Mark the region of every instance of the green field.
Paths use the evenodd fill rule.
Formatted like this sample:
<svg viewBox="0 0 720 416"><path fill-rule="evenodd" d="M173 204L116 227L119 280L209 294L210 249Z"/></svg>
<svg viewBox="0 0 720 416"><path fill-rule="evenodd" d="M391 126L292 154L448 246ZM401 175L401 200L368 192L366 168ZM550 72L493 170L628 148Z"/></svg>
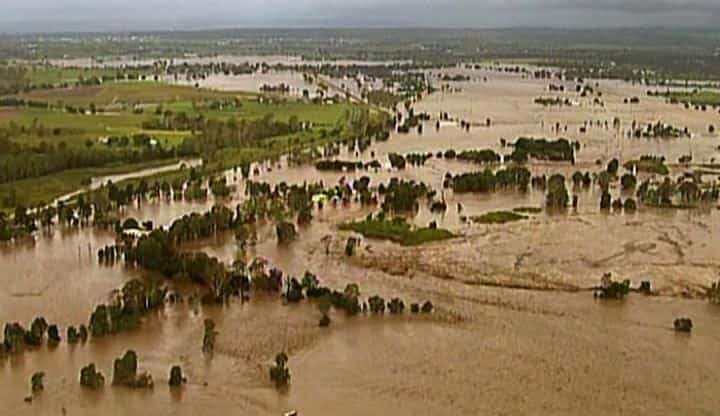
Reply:
<svg viewBox="0 0 720 416"><path fill-rule="evenodd" d="M276 100L272 103L259 101L256 95L237 92L223 92L149 82L122 82L93 87L78 87L66 89L35 90L21 97L35 101L51 103L49 108L39 107L0 108L0 140L3 136L23 148L40 148L48 145L81 151L117 151L118 157L129 151L143 151L143 147L137 147L131 142L122 146L105 144L101 141L110 136L130 136L142 133L151 136L164 149L173 149L195 133L188 130L144 128L144 123L162 118L156 109L173 114L185 113L190 118L202 117L206 120L228 121L259 120L267 118L286 123L294 117L299 121L312 123L312 128L292 134L267 138L250 146L225 148L211 154L206 170L215 171L266 158L274 157L296 149L323 144L339 139L328 134L344 120L348 112L358 107L347 103L327 104L288 100ZM129 172L142 167L171 163L171 159L145 161L142 166L118 163L97 168L77 169L0 184L0 206L5 206L13 189L20 196L16 199L27 206L47 202L81 187L82 182L93 176ZM82 114L66 111L64 106L70 104L75 106L104 105L115 106L113 110ZM221 110L211 106L214 100L236 103ZM135 111L127 105L143 104L144 112ZM159 177L174 175L166 172Z"/></svg>
<svg viewBox="0 0 720 416"><path fill-rule="evenodd" d="M695 92L671 92L668 96L671 100L682 103L686 103L695 106L708 106L713 107L720 106L720 92L712 91L699 91Z"/></svg>
<svg viewBox="0 0 720 416"><path fill-rule="evenodd" d="M32 85L54 85L62 83L74 83L81 79L89 79L93 77L101 78L104 76L115 76L118 71L114 68L92 68L64 67L44 65L34 65L29 68L26 77Z"/></svg>
<svg viewBox="0 0 720 416"><path fill-rule="evenodd" d="M181 101L204 100L255 96L251 93L222 91L203 89L187 86L173 85L160 82L148 81L128 81L126 82L112 82L96 86L87 86L34 90L19 95L23 99L50 103L56 105L61 104L65 105L86 106L93 104L100 106L115 104L146 104L169 103Z"/></svg>
<svg viewBox="0 0 720 416"><path fill-rule="evenodd" d="M127 164L97 168L68 170L60 173L22 180L4 184L0 184L0 207L10 208L6 202L14 193L16 202L28 207L49 203L57 198L83 188L84 182L93 177L120 174L169 165L178 162L175 160L165 160L134 164Z"/></svg>

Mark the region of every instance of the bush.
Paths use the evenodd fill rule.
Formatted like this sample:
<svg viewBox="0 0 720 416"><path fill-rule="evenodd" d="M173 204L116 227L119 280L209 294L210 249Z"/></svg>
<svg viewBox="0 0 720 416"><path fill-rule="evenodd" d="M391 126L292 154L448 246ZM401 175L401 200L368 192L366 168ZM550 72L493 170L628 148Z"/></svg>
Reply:
<svg viewBox="0 0 720 416"><path fill-rule="evenodd" d="M180 366L177 365L172 367L170 371L169 384L172 387L180 386L188 381L186 379L183 375L182 370Z"/></svg>
<svg viewBox="0 0 720 416"><path fill-rule="evenodd" d="M91 389L96 390L104 386L105 380L104 376L100 372L96 370L95 365L92 363L81 369L80 378L80 382L81 386Z"/></svg>
<svg viewBox="0 0 720 416"><path fill-rule="evenodd" d="M569 202L569 196L565 184L565 176L556 173L555 175L551 176L548 182L548 192L546 198L546 208L554 210L566 209Z"/></svg>
<svg viewBox="0 0 720 416"><path fill-rule="evenodd" d="M289 368L287 368L288 357L284 352L280 352L282 353L277 354L275 360L275 365L270 368L270 377L271 381L275 384L276 388L284 388L289 384L291 376L290 373Z"/></svg>
<svg viewBox="0 0 720 416"><path fill-rule="evenodd" d="M687 318L677 318L674 322L674 329L679 332L684 332L688 333L692 331L693 327L693 323L691 319Z"/></svg>

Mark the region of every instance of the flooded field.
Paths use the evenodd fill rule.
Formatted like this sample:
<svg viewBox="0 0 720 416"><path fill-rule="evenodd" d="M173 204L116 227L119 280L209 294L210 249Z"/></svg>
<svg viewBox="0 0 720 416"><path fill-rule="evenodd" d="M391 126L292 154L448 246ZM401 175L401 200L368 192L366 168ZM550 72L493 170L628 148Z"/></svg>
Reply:
<svg viewBox="0 0 720 416"><path fill-rule="evenodd" d="M0 400L8 414L124 415L129 414L187 415L208 414L279 415L291 409L310 415L418 414L598 414L715 414L720 401L715 382L720 375L715 356L720 340L713 327L720 323L720 308L698 298L719 275L720 257L714 231L720 227L720 212L714 206L703 210L661 210L641 207L636 213L606 214L599 210L600 190L577 190L578 208L561 215L532 214L525 220L501 226L464 223L455 207L460 202L463 217L522 207L543 207L544 191L456 195L442 188L443 176L482 169L467 162L432 158L423 167L350 173L318 172L313 166L263 166L256 181L297 183L322 181L327 185L368 175L375 186L396 177L423 181L442 193L449 208L443 216L422 208L413 221L420 226L433 221L458 235L454 240L409 248L386 242L364 239L355 257L345 257L343 249L349 233L338 231L337 225L373 212L357 204L315 210L312 224L300 228L297 242L279 247L272 223L258 227L258 242L248 250L294 277L312 270L327 287L340 288L357 281L363 296L401 297L408 302L433 301L434 314L347 318L333 311L331 328L318 328L319 310L310 304L288 305L259 295L218 308L186 303L168 305L144 319L141 330L75 346L43 347L0 361ZM616 81L597 80L604 106L572 93L547 93L548 82L495 71L457 70L441 72L469 74L471 81L451 83L462 92L436 92L414 105L436 118L442 112L475 123L469 132L450 122L436 129L434 121L425 123L423 133L395 134L356 156L360 161L385 160L388 154L489 148L505 154L500 138L511 142L522 136L572 139L582 143L574 163L533 163L527 166L535 175L602 170L613 157L625 161L647 154L664 155L677 175L691 168L673 164L680 157L692 153L695 166L720 157L718 136L708 133L708 125L719 122L717 111L696 111L646 96L643 88ZM95 250L114 241L111 233L87 229L58 231L38 237L35 243L1 249L0 321L26 323L39 314L62 327L86 322L93 308L129 280L143 275L138 269L98 265ZM129 348L138 352L141 369L151 371L157 385L149 392L106 386L102 392L86 392L78 385L79 368L93 361L110 380L113 360ZM165 226L186 213L207 211L213 200L201 203L152 201L128 209L123 215ZM607 271L636 285L648 280L660 296L634 294L621 303L595 300L591 289ZM661 121L692 131L692 139L634 139L622 133L635 121L641 125ZM266 376L274 353L288 350L293 383L286 393L277 393ZM187 250L201 250L231 263L238 250L232 235L221 234L186 246ZM218 323L219 338L211 359L201 353L203 320L209 316ZM208 80L205 86L221 89L257 88L256 79L246 75L237 79ZM46 372L45 393L31 404L23 403L34 371ZM166 385L170 365L181 364L189 382L182 390L172 391ZM537 96L567 96L577 104L553 109L532 103ZM696 327L691 336L673 332L673 319L690 316ZM274 82L302 83L302 75L272 74ZM239 179L235 195L226 204L233 207L243 199L244 183ZM640 104L624 104L625 98L639 96ZM617 117L621 128L604 128ZM340 159L355 159L355 153L344 151Z"/></svg>

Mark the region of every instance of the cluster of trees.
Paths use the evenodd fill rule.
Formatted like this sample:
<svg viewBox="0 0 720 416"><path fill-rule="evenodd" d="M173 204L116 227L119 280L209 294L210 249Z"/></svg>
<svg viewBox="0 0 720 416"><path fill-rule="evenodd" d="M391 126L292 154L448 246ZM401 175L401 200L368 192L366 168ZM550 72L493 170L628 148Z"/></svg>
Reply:
<svg viewBox="0 0 720 416"><path fill-rule="evenodd" d="M594 296L603 299L615 299L622 300L630 291L630 280L618 281L613 280L610 273L607 273L602 277L600 286L595 289Z"/></svg>
<svg viewBox="0 0 720 416"><path fill-rule="evenodd" d="M440 76L440 80L444 82L465 82L470 81L470 77L466 75L458 74L454 75L444 74Z"/></svg>
<svg viewBox="0 0 720 416"><path fill-rule="evenodd" d="M332 160L320 160L315 163L315 168L320 171L347 172L354 172L357 170L366 170L369 168L377 169L381 167L381 164L376 160L366 163L358 161Z"/></svg>
<svg viewBox="0 0 720 416"><path fill-rule="evenodd" d="M17 353L22 351L27 347L38 347L42 345L44 340L47 338L47 346L54 347L60 343L61 339L58 326L54 324L48 324L44 317L37 317L31 323L29 329L27 329L17 322L5 324L3 341L0 345L0 355Z"/></svg>
<svg viewBox="0 0 720 416"><path fill-rule="evenodd" d="M619 213L623 210L628 213L634 213L637 209L637 204L635 200L631 198L626 199L623 203L622 198L618 198L613 200L608 190L604 190L601 197L600 207L601 211L607 211L609 212L612 208L612 212Z"/></svg>
<svg viewBox="0 0 720 416"><path fill-rule="evenodd" d="M569 203L569 195L565 185L565 177L560 174L554 174L549 179L547 183L546 208L549 210L562 210L566 209Z"/></svg>
<svg viewBox="0 0 720 416"><path fill-rule="evenodd" d="M466 150L456 154L455 158L459 160L464 161L480 164L497 163L501 161L501 156L492 150L488 149L481 150ZM446 158L452 158L455 152L453 150L450 154L447 150L444 154Z"/></svg>
<svg viewBox="0 0 720 416"><path fill-rule="evenodd" d="M113 380L111 384L133 388L152 388L154 384L151 374L147 372L138 373L138 360L137 355L134 350L129 350L120 358L115 359L113 366Z"/></svg>
<svg viewBox="0 0 720 416"><path fill-rule="evenodd" d="M365 98L368 100L368 103L389 109L395 109L400 102L402 102L402 98L399 96L393 93L383 89L378 89L370 91L364 93Z"/></svg>
<svg viewBox="0 0 720 416"><path fill-rule="evenodd" d="M633 129L632 134L635 138L662 138L660 139L674 138L691 137L691 134L687 127L681 130L669 124L665 124L659 121L654 124L650 123L646 126L644 128L640 127Z"/></svg>
<svg viewBox="0 0 720 416"><path fill-rule="evenodd" d="M539 97L534 99L534 103L539 105L546 106L572 106L572 102L568 98L556 97Z"/></svg>
<svg viewBox="0 0 720 416"><path fill-rule="evenodd" d="M137 329L140 325L141 319L147 313L158 308L163 305L167 294L167 288L157 285L144 283L140 280L134 279L124 285L115 295L111 303L107 305L103 304L97 305L89 320L88 328L91 335L97 338Z"/></svg>
<svg viewBox="0 0 720 416"><path fill-rule="evenodd" d="M532 158L539 160L558 161L568 161L574 164L574 151L580 148L579 142L572 143L565 139L559 139L555 141L550 141L545 139L519 138L513 145L513 151L509 157L510 160L520 163L525 162Z"/></svg>
<svg viewBox="0 0 720 416"><path fill-rule="evenodd" d="M57 145L49 144L42 144L38 146L21 146L0 137L0 183L5 183L43 176L71 169L99 167L114 163L137 163L146 161L166 159L175 157L179 154L171 149L166 150L160 146L149 146L139 150L105 150L91 147L83 148L71 148L62 143Z"/></svg>
<svg viewBox="0 0 720 416"><path fill-rule="evenodd" d="M139 148L146 147L152 147L158 144L158 141L148 134L141 133L139 134L116 136L109 136L103 143L109 147L126 147L131 146Z"/></svg>
<svg viewBox="0 0 720 416"><path fill-rule="evenodd" d="M701 182L695 178L689 178L681 177L676 181L672 181L669 177L665 177L662 181L658 181L651 179L646 180L642 182L637 191L637 197L642 203L650 206L663 207L671 207L677 202L684 206L691 206L701 203L708 203L717 201L720 197L720 188L714 184L708 187L703 187Z"/></svg>
<svg viewBox="0 0 720 416"><path fill-rule="evenodd" d="M637 169L638 172L643 172L652 173L660 175L669 175L669 170L665 164L666 159L662 156L647 155L643 155L637 160L633 160L629 161L624 164L625 169L630 170Z"/></svg>
<svg viewBox="0 0 720 416"><path fill-rule="evenodd" d="M500 189L511 189L523 192L527 191L531 177L531 173L527 168L520 166L512 166L494 172L490 169L486 169L481 172L477 172L461 174L453 177L446 175L444 187L451 187L455 193L466 193L471 192L488 193Z"/></svg>
<svg viewBox="0 0 720 416"><path fill-rule="evenodd" d="M383 211L392 212L411 212L415 211L419 208L418 199L422 197L427 197L430 189L426 184L413 181L400 180L397 178L392 178L387 186L381 184L378 188L378 193L384 196L382 207Z"/></svg>

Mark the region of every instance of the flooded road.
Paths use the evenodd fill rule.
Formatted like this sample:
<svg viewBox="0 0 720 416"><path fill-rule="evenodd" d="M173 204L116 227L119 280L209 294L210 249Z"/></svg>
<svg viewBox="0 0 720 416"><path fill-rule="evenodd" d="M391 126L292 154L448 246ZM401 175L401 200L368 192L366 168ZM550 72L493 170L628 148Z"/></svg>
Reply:
<svg viewBox="0 0 720 416"><path fill-rule="evenodd" d="M720 367L715 358L720 338L713 329L720 323L720 308L698 298L720 273L720 256L715 232L720 226L718 209L676 211L642 208L635 214L604 214L599 211L600 191L596 188L576 191L579 198L579 208L562 215L530 214L528 219L505 225L475 225L464 223L454 206L460 202L465 216L521 207L543 207L543 191L456 195L446 189L443 193L450 209L443 215L430 213L424 205L413 221L421 226L433 221L459 235L455 240L418 247L402 247L386 242L364 240L354 258L342 253L349 233L337 231L337 224L365 216L372 211L357 204L315 210L312 225L299 228L300 238L289 246L278 246L272 223L258 228L258 243L248 251L295 277L310 269L329 287L340 289L352 281L359 284L362 296L402 297L407 303L431 300L437 308L433 314L374 317L363 315L350 319L333 310L330 328L318 328L319 312L314 304L283 305L279 299L256 296L244 304L237 300L221 308L177 303L147 317L138 331L74 346L44 347L0 361L0 400L8 414L124 415L129 414L189 415L229 413L278 416L291 409L311 415L399 414L548 414L557 415L660 414L715 415L720 399L716 393ZM717 155L717 137L707 134L707 124L717 121L717 113L687 110L644 95L643 89L614 81L599 81L605 107L588 104L558 109L543 108L533 103L535 97L547 94L547 82L485 71L470 71L474 80L457 84L462 93L438 93L421 100L415 107L436 116L442 111L480 123L491 117L491 127L473 127L469 133L450 123L438 131L428 122L423 133L397 134L359 155L359 160L385 159L387 154L489 148L505 154L499 138L563 136L583 143L575 163L530 163L533 175L601 170L613 156L626 160L645 154L665 155L671 162L692 150L695 162L708 162ZM1 249L0 320L27 323L38 314L63 327L86 322L94 306L141 272L121 266L98 266L94 251L113 240L112 234L88 229L59 231L30 244ZM441 193L444 174L474 171L482 167L454 160L431 159L425 165L398 172L319 173L311 165L266 169L254 180L294 183L322 181L329 185L367 175L375 185L395 177L425 181ZM113 360L132 347L138 353L141 368L152 372L156 385L152 392L106 386L102 392L83 391L78 384L79 368L93 361L110 381ZM618 116L624 130L632 123L664 122L693 130L693 139L629 139L601 126L578 133L585 120L610 120ZM200 202L147 202L127 209L122 215L165 225L187 213L208 210L214 201ZM634 293L622 302L595 300L590 290L607 271L634 284L647 279L661 296L649 297ZM274 354L287 349L292 377L290 391L277 393L266 375ZM232 262L238 252L232 235L221 235L186 246ZM205 358L201 350L203 318L215 319L219 333L214 356ZM36 371L46 372L45 391L30 404L22 403L29 390L29 377ZM175 393L166 386L169 367L180 363L190 383ZM683 316L692 317L695 327L691 335L674 333L673 319ZM233 206L242 200L243 186L240 182L235 196L224 204ZM568 125L568 132L553 133L550 127L556 122ZM623 103L625 97L638 95L642 102L632 107ZM328 253L323 241L332 240ZM339 158L354 159L352 152Z"/></svg>

